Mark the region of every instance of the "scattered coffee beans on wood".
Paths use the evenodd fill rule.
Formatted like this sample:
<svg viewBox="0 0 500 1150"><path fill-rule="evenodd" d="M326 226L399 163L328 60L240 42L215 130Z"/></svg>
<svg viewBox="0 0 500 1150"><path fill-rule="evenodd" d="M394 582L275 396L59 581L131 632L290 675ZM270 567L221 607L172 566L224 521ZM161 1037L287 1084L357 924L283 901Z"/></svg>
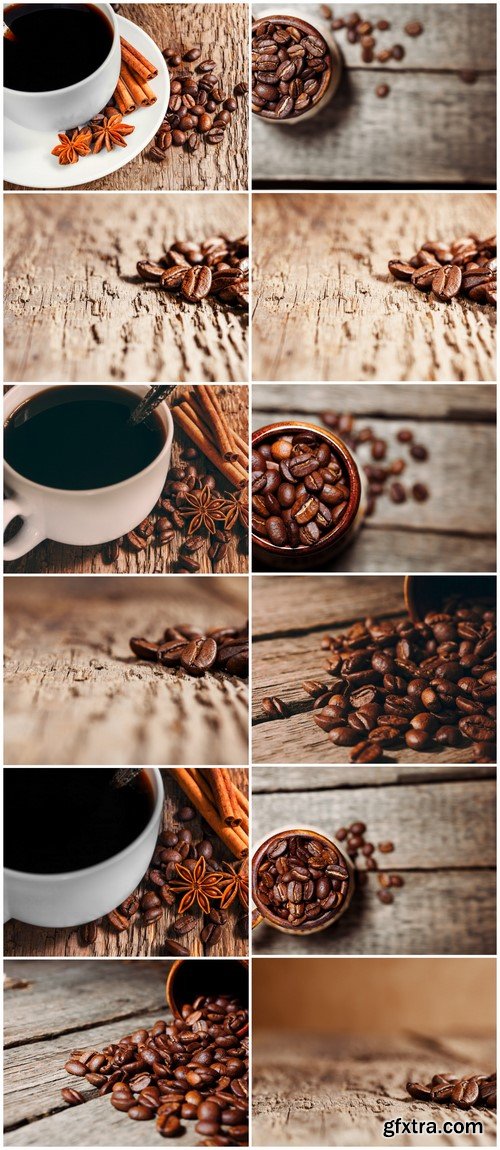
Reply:
<svg viewBox="0 0 500 1150"><path fill-rule="evenodd" d="M406 1083L406 1090L411 1097L418 1100L457 1106L461 1109L469 1109L474 1106L496 1109L496 1072L489 1075L473 1075L460 1078L449 1074L438 1073L434 1075L429 1083L410 1082Z"/></svg>
<svg viewBox="0 0 500 1150"><path fill-rule="evenodd" d="M340 462L327 441L310 431L299 431L294 434L283 434L263 443L252 451L252 527L254 532L276 546L297 548L315 545L340 523L347 510L350 490L347 477Z"/></svg>
<svg viewBox="0 0 500 1150"><path fill-rule="evenodd" d="M109 1094L112 1106L137 1121L155 1121L159 1135L170 1138L187 1132L183 1122L196 1123L194 1130L201 1138L195 1145L245 1145L248 1141L248 1013L231 993L214 996L200 996L182 1008L182 1016L169 1021L159 1020L150 1028L140 1028L98 1051L91 1049L73 1050L65 1068L70 1075L82 1078L97 1089L97 1095ZM84 1095L75 1089L63 1088L62 1097L71 1105L82 1103L95 1094Z"/></svg>
<svg viewBox="0 0 500 1150"><path fill-rule="evenodd" d="M496 235L482 239L476 235L472 234L455 239L451 242L441 240L425 242L416 254L408 259L391 259L388 264L389 271L395 279L409 282L419 291L432 292L440 302L449 303L458 296L469 298L475 302L496 307L497 291L497 280Z"/></svg>
<svg viewBox="0 0 500 1150"><path fill-rule="evenodd" d="M234 86L231 94L224 90L226 86L222 76L218 73L215 61L201 58L202 50L199 44L180 53L168 46L162 53L167 62L171 76L168 110L155 138L153 146L149 154L154 161L163 162L172 147L193 154L202 143L211 146L220 146L238 106L238 99L245 96L248 91L248 84L241 80Z"/></svg>
<svg viewBox="0 0 500 1150"><path fill-rule="evenodd" d="M255 898L256 903L264 907L267 916L272 916L283 925L296 929L306 928L312 924L319 926L327 922L344 904L348 896L350 881L349 873L344 861L334 846L330 846L311 834L292 831L286 834L273 837L258 865Z"/></svg>
<svg viewBox="0 0 500 1150"><path fill-rule="evenodd" d="M394 902L393 889L404 887L404 879L400 874L383 871L379 872L376 857L377 850L383 854L393 853L394 844L389 841L379 843L378 847L366 838L367 827L364 822L357 820L348 827L339 827L335 833L334 837L345 845L345 849L356 869L360 882L366 883L370 872L374 871L378 872L376 876L379 888L376 893L380 902L388 905ZM360 867L360 862L364 862L364 867Z"/></svg>
<svg viewBox="0 0 500 1150"><path fill-rule="evenodd" d="M242 628L228 627L216 628L205 633L197 627L185 624L181 624L166 629L161 639L155 642L139 637L131 637L130 646L137 658L156 662L166 667L181 669L190 675L199 677L210 671L222 671L240 678L248 678L248 625Z"/></svg>
<svg viewBox="0 0 500 1150"><path fill-rule="evenodd" d="M357 12L353 12L345 18L334 18L332 12L330 16L332 32L336 32L345 29L347 41L352 44L359 44L362 63L369 65L375 62L384 64L391 60L400 62L405 58L406 52L402 45L398 44L376 51L380 33L385 33L391 31L391 23L385 19L374 20L372 14L370 19L365 18ZM417 21L411 21L404 26L404 33L411 38L419 37L424 31L423 25ZM386 84L380 84L376 89L377 98L385 98L389 93L391 88Z"/></svg>
<svg viewBox="0 0 500 1150"><path fill-rule="evenodd" d="M373 515L378 499L386 493L394 503L404 503L411 494L415 502L424 502L429 498L430 492L426 483L415 483L409 490L398 478L406 471L407 462L401 455L401 450L406 451L415 462L424 463L429 459L429 453L425 445L415 442L413 430L402 427L392 442L389 438L376 435L373 429L368 425L360 425L359 421L349 412L324 411L320 416L324 424L339 435L349 448L359 454L361 463L368 481L368 499L366 511L367 518ZM398 454L394 458L389 458L396 450ZM369 462L364 458L369 450Z"/></svg>
<svg viewBox="0 0 500 1150"><path fill-rule="evenodd" d="M320 103L328 89L332 75L332 59L327 43L318 31L302 19L290 16L275 17L271 21L265 18L256 22L252 30L252 111L267 120L284 120L299 117Z"/></svg>
<svg viewBox="0 0 500 1150"><path fill-rule="evenodd" d="M214 235L199 243L187 241L176 241L158 261L147 259L137 262L137 271L141 279L155 284L157 288L166 292L178 294L187 302L198 305L206 298L216 297L220 302L248 310L249 290L249 248L247 235L233 240L224 235Z"/></svg>

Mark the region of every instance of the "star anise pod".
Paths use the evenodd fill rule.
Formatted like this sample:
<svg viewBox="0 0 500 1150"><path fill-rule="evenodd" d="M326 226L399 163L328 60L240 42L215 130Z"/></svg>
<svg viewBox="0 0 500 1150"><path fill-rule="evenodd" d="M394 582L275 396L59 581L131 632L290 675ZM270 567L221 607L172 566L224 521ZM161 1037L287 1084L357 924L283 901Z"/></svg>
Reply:
<svg viewBox="0 0 500 1150"><path fill-rule="evenodd" d="M207 872L205 858L201 856L191 871L185 864L176 864L176 870L180 881L169 883L172 891L183 894L179 907L180 915L192 907L195 901L204 914L209 914L211 909L210 902L221 898L220 875L216 873Z"/></svg>
<svg viewBox="0 0 500 1150"><path fill-rule="evenodd" d="M220 878L220 886L222 893L220 906L222 910L227 909L237 897L244 909L248 909L248 871L246 863L241 863L239 867L230 863L224 863L223 868L226 873Z"/></svg>
<svg viewBox="0 0 500 1150"><path fill-rule="evenodd" d="M123 122L122 114L116 113L99 121L93 122L92 126L93 134L93 152L98 154L104 145L107 151L111 151L116 146L125 147L127 142L122 138L134 131L134 126Z"/></svg>
<svg viewBox="0 0 500 1150"><path fill-rule="evenodd" d="M193 491L186 494L183 502L179 509L183 515L191 520L187 535L196 534L203 526L211 534L215 534L216 529L216 522L224 519L224 500L213 495L209 487L205 486L201 491Z"/></svg>
<svg viewBox="0 0 500 1150"><path fill-rule="evenodd" d="M91 130L87 127L80 130L77 128L68 133L59 133L58 136L60 143L52 150L51 154L58 157L59 164L66 165L77 163L80 156L87 156L90 152L90 145L92 137Z"/></svg>
<svg viewBox="0 0 500 1150"><path fill-rule="evenodd" d="M232 530L238 520L244 529L248 529L249 514L248 491L246 487L242 487L229 494L227 492L224 499L224 526L226 530Z"/></svg>

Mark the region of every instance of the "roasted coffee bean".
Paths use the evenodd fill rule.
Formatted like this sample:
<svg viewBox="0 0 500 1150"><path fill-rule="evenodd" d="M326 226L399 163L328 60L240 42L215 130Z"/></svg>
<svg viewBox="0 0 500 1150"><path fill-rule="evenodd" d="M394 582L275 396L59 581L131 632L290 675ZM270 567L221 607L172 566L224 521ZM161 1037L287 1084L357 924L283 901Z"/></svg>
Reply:
<svg viewBox="0 0 500 1150"><path fill-rule="evenodd" d="M209 294L212 281L212 274L210 268L204 264L190 268L186 271L182 280L182 293L185 299L195 303L199 302Z"/></svg>
<svg viewBox="0 0 500 1150"><path fill-rule="evenodd" d="M421 35L423 31L423 26L420 22L416 21L411 21L405 25L404 29L405 33L411 37L416 37Z"/></svg>
<svg viewBox="0 0 500 1150"><path fill-rule="evenodd" d="M64 1100L70 1105L78 1105L84 1103L85 1100L83 1095L78 1091L74 1089L65 1087L61 1089L61 1094Z"/></svg>
<svg viewBox="0 0 500 1150"><path fill-rule="evenodd" d="M168 938L166 938L163 944L168 953L181 957L187 957L190 953L189 949L176 940Z"/></svg>
<svg viewBox="0 0 500 1150"><path fill-rule="evenodd" d="M97 923L93 921L79 926L78 935L78 940L80 945L85 947L90 946L94 943L97 937Z"/></svg>
<svg viewBox="0 0 500 1150"><path fill-rule="evenodd" d="M385 904L389 904L394 901L393 896L390 890L384 889L380 889L382 890L377 891L377 896L380 901Z"/></svg>
<svg viewBox="0 0 500 1150"><path fill-rule="evenodd" d="M173 929L176 934L180 936L189 933L196 928L198 921L197 917L192 915L184 914L175 920L173 924Z"/></svg>
<svg viewBox="0 0 500 1150"><path fill-rule="evenodd" d="M275 696L271 697L264 697L262 701L262 710L268 715L273 718L285 718L289 716L290 710L288 706L284 700Z"/></svg>
<svg viewBox="0 0 500 1150"><path fill-rule="evenodd" d="M415 255L406 262L414 269L411 276L397 274L396 270L401 261L393 260L389 261L389 270L396 278L411 279L414 286L422 290L433 291L435 297L442 302L449 302L459 295L467 295L481 303L496 305L496 237L491 237L491 246L471 235L451 242L435 241L424 243ZM490 269L488 258L478 254L485 249L491 257L493 262ZM399 58L393 48L392 53L393 58Z"/></svg>
<svg viewBox="0 0 500 1150"><path fill-rule="evenodd" d="M376 87L375 92L376 96L381 99L385 98L389 95L390 91L389 85L385 84L381 84ZM396 278L402 278L401 276Z"/></svg>

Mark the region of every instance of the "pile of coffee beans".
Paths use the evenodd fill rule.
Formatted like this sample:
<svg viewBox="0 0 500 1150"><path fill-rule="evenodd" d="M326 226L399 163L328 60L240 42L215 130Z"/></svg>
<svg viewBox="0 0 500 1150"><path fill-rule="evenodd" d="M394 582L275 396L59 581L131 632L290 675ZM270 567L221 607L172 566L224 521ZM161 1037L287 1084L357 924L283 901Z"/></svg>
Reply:
<svg viewBox="0 0 500 1150"><path fill-rule="evenodd" d="M377 872L377 881L380 888L376 893L378 898L381 903L388 905L394 901L392 890L404 886L404 878L399 874L390 874L386 871L378 872L378 864L376 857L377 850L383 855L390 854L394 849L394 843L388 840L381 842L377 846L366 838L367 827L364 822L357 820L348 827L339 827L333 836L340 842L345 842L345 849L357 871L359 881L366 882L369 872ZM359 862L364 861L364 869L360 868Z"/></svg>
<svg viewBox="0 0 500 1150"><path fill-rule="evenodd" d="M207 557L209 561L205 568L213 569L226 558L231 540L246 554L248 545L248 496L247 487L230 492L218 490L215 475L206 472L207 460L193 447L187 447L182 461L170 467L160 498L150 514L129 533L103 545L101 555L103 563L108 566L116 562L122 550L136 554L150 547L157 548L171 547L173 552L171 562L173 570L180 574L198 573ZM204 525L201 530L189 533L191 517L186 508L186 496L193 492L203 492L207 487L212 497L211 509L218 511L209 521L210 530ZM178 532L183 534L180 545L175 541Z"/></svg>
<svg viewBox="0 0 500 1150"><path fill-rule="evenodd" d="M222 76L218 74L216 61L208 59L201 60L202 52L201 45L195 45L181 54L169 46L162 51L171 72L170 93L167 113L156 135L153 146L149 153L150 158L158 162L163 162L170 147L180 148L189 153L194 153L202 142L212 146L220 145L238 107L238 99L248 94L248 84L242 80L234 86L232 96L225 92Z"/></svg>
<svg viewBox="0 0 500 1150"><path fill-rule="evenodd" d="M268 540L275 546L296 548L314 546L340 523L347 509L350 491L346 474L328 441L312 431L298 431L294 433L275 436L252 450L252 528L256 535Z"/></svg>
<svg viewBox="0 0 500 1150"><path fill-rule="evenodd" d="M481 1106L494 1109L496 1105L496 1072L489 1075L476 1074L459 1078L449 1074L436 1073L429 1083L408 1082L405 1089L412 1098L420 1100L455 1105L462 1109Z"/></svg>
<svg viewBox="0 0 500 1150"><path fill-rule="evenodd" d="M214 235L199 243L184 241L176 241L158 261L148 259L137 262L137 271L142 280L154 283L158 288L170 293L181 294L183 299L190 303L198 305L208 297L216 297L219 301L248 310L249 294L249 247L247 235L232 239L224 235Z"/></svg>
<svg viewBox="0 0 500 1150"><path fill-rule="evenodd" d="M195 1122L195 1132L203 1138L196 1145L245 1145L248 1141L248 1013L233 995L221 994L217 996L200 996L182 1008L182 1016L169 1021L159 1020L150 1028L140 1028L98 1051L91 1048L73 1050L64 1068L70 1076L86 1080L100 1095L109 1094L112 1106L137 1121L155 1121L158 1133L164 1137L174 1137L186 1133L182 1121ZM69 1105L77 1105L94 1096L69 1088L62 1088L62 1096Z"/></svg>
<svg viewBox="0 0 500 1150"><path fill-rule="evenodd" d="M252 111L267 120L282 120L299 117L320 103L328 89L332 74L332 59L327 43L318 31L303 20L289 16L273 16L272 21L265 18L257 21L252 28Z"/></svg>
<svg viewBox="0 0 500 1150"><path fill-rule="evenodd" d="M335 848L311 833L294 831L276 836L271 840L258 864L254 894L256 904L262 906L267 917L274 917L282 926L297 929L323 925L341 909L348 896L350 885L350 876L344 861Z"/></svg>
<svg viewBox="0 0 500 1150"><path fill-rule="evenodd" d="M325 667L330 681L306 681L302 687L314 700L314 720L336 746L349 747L351 762L381 763L387 750L405 747L411 750L426 753L442 747L472 749L473 762L495 762L496 719L496 616L493 607L453 600L444 605L442 611L428 611L423 622L414 623L409 617L396 621L368 618L352 625L345 634L324 636L321 648L328 653Z"/></svg>
<svg viewBox="0 0 500 1150"><path fill-rule="evenodd" d="M432 293L440 302L449 303L457 296L466 297L478 303L496 307L497 281L496 235L482 239L474 233L451 241L444 240L428 241L423 244L416 254L408 259L391 259L388 264L391 275L398 280L409 282L418 290Z"/></svg>
<svg viewBox="0 0 500 1150"><path fill-rule="evenodd" d="M428 486L422 482L413 483L411 487L406 487L400 478L406 469L407 463L401 452L406 449L412 462L421 463L427 462L430 453L425 445L416 441L413 432L410 428L401 428L397 433L395 442L376 434L369 425L361 425L350 412L325 411L320 415L323 423L338 434L350 449L360 454L360 460L368 482L368 499L365 513L367 517L373 515L378 498L387 494L393 503L400 504L406 502L410 495L416 503L426 502L430 494ZM364 462L364 452L369 449L370 462ZM388 458L388 453L398 451L397 457L392 460Z"/></svg>
<svg viewBox="0 0 500 1150"><path fill-rule="evenodd" d="M206 873L226 878L228 873L214 855L214 836L205 825L197 836L188 825L196 816L196 811L187 804L178 809L177 819L181 826L169 826L160 833L152 860L141 884L141 891L136 890L119 906L107 915L102 926L118 934L130 931L138 922L148 927L162 919L166 907L172 909L183 896L170 885L180 879L176 866L181 865L192 871L199 858L205 859ZM196 938L209 948L220 942L224 927L230 918L229 912L221 909L217 900L211 903L209 913L202 916L195 902L189 912L176 916L170 928L172 936L162 939L162 950L178 957L188 957L191 952L185 941L187 935L196 930ZM236 898L231 907L232 927L237 937L248 939L248 917L245 909ZM102 919L83 924L78 930L79 946L88 947L95 943ZM215 847L220 842L216 838Z"/></svg>
<svg viewBox="0 0 500 1150"><path fill-rule="evenodd" d="M180 624L166 629L162 638L155 642L144 638L134 637L130 638L130 647L137 658L156 662L167 667L181 669L190 675L198 677L210 671L222 671L240 678L248 678L248 623L243 628L229 627L216 628L205 633L197 627L187 624Z"/></svg>

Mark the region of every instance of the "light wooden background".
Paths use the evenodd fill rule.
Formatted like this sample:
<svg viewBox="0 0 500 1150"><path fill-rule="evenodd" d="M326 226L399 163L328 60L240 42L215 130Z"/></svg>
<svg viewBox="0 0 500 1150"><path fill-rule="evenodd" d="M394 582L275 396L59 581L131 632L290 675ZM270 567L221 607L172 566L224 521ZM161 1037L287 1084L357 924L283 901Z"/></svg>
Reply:
<svg viewBox="0 0 500 1150"><path fill-rule="evenodd" d="M102 561L101 547L75 547L46 540L18 560L5 563L5 571L10 574L48 573L97 574L164 574L172 572L180 560L180 547L188 535L174 527L175 535L169 543L159 546L151 542L145 550L138 552L121 548L117 559L109 566ZM216 392L230 425L246 438L248 434L248 386L217 386ZM242 528L231 532L228 551L224 559L215 564L216 574L245 574L248 569L248 540ZM184 451L193 444L176 422L171 460L172 467L185 461ZM214 475L220 492L234 491L233 485L206 459L205 473ZM204 547L196 554L202 574L210 574L214 569L208 555L208 548ZM195 462L202 474L202 456L200 452ZM172 398L178 397L186 389L178 388Z"/></svg>
<svg viewBox="0 0 500 1150"><path fill-rule="evenodd" d="M47 962L17 960L6 962L6 975L15 984L7 985L5 1003L4 1117L6 1126L5 1145L70 1146L159 1146L160 1139L155 1122L136 1122L112 1107L108 1096L98 1097L97 1090L69 1075L63 1069L72 1049L93 1047L97 1050L140 1027L151 1027L158 1018L171 1019L165 996L165 983L172 961L72 961ZM68 1086L81 1090L87 1097L85 1108L68 1106L61 1096L61 1088ZM175 1145L193 1146L193 1125L185 1123L185 1131ZM28 984L24 988L14 986L20 980Z"/></svg>
<svg viewBox="0 0 500 1150"><path fill-rule="evenodd" d="M6 382L69 382L239 382L247 380L247 314L212 300L196 307L139 279L135 262L146 257L157 259L176 239L201 241L222 231L234 239L248 231L248 196L244 194L114 194L98 198L91 192L35 195L9 194L4 200L6 288L4 317Z"/></svg>
<svg viewBox="0 0 500 1150"><path fill-rule="evenodd" d="M387 266L390 258L412 256L426 239L451 239L474 231L485 238L495 232L495 196L490 194L402 193L323 193L293 194L259 193L253 196L253 232L254 266L253 379L276 381L423 381L470 382L495 380L495 309L462 298L447 305L405 283L392 279Z"/></svg>
<svg viewBox="0 0 500 1150"><path fill-rule="evenodd" d="M448 1145L496 1145L496 1111L475 1108L468 1111L410 1099L404 1090L407 1080L428 1079L440 1069L469 1074L473 1068L489 1074L495 1064L495 1040L473 1034L456 1035L416 1033L403 1035L357 1036L331 1034L316 1036L300 1032L269 1033L256 1031L253 1048L253 1146L320 1146L419 1146L436 1147L436 1135L422 1133L398 1134L392 1138L383 1136L383 1122L397 1119L425 1123L434 1122L440 1131L444 1121L459 1122L470 1120L482 1123L482 1133L438 1135ZM253 970L258 973L260 963L256 962Z"/></svg>
<svg viewBox="0 0 500 1150"><path fill-rule="evenodd" d="M252 180L261 186L277 181L287 184L332 182L336 186L355 183L434 186L450 184L480 186L495 184L495 115L496 95L495 4L392 4L384 13L392 28L384 33L375 32L376 52L399 43L406 49L403 62L363 64L359 44L348 43L345 28L333 34L345 62L339 89L329 105L313 120L296 127L270 125L254 114L252 118ZM328 30L329 23L321 20L318 4L277 4L273 10L304 15L306 7L317 26ZM409 20L418 20L425 26L422 36L412 39L402 31ZM457 75L461 69L476 70L478 75L475 85L466 85ZM381 15L375 4L367 4L360 10L364 19L375 20ZM346 17L353 9L347 4L332 4L335 17ZM380 83L388 83L391 92L386 99L377 98L374 91ZM253 5L254 15L270 10L267 4Z"/></svg>
<svg viewBox="0 0 500 1150"><path fill-rule="evenodd" d="M436 386L362 385L318 385L305 388L297 384L253 385L252 430L287 417L321 424L320 413L327 410L354 413L357 428L371 426L377 435L389 440L388 460L404 458L407 464L401 480L409 492L414 482L427 483L431 498L419 505L410 496L405 504L393 504L388 494L378 498L374 514L365 521L353 544L327 565L329 569L354 572L413 571L495 571L496 485L495 481L496 399L494 386L440 385ZM429 450L429 461L422 463L413 462L405 445L397 443L396 434L402 427L412 429L416 442L422 442ZM369 443L356 449L362 463L372 462ZM254 561L253 571L265 569Z"/></svg>
<svg viewBox="0 0 500 1150"><path fill-rule="evenodd" d="M366 825L365 839L370 842L393 841L396 850L390 854L375 853L379 871L403 875L405 886L394 890L394 904L384 906L375 895L380 888L375 872L369 872L368 885L361 887L358 880L350 907L331 929L305 937L286 934L264 923L252 931L253 953L275 955L494 954L496 949L495 880L495 817L496 791L494 767L355 767L346 768L256 767L253 774L253 840L255 844L282 827L315 827L332 837L338 827L362 820Z"/></svg>
<svg viewBox="0 0 500 1150"><path fill-rule="evenodd" d="M81 945L77 928L51 929L33 926L11 919L4 927L4 952L5 956L80 957L137 957L160 956L170 953L163 943L167 937L175 939L188 948L192 957L200 957L206 954L214 957L233 956L245 956L248 952L247 938L242 938L238 921L245 911L236 900L227 912L228 920L224 925L220 942L211 947L205 947L198 934L206 922L202 913L196 910L188 912L197 915L199 925L181 938L171 929L178 914L179 899L174 907L163 907L163 917L154 924L146 925L141 914L136 917L128 932L117 933L104 919L99 926L96 941L90 946ZM168 831L187 825L197 839L207 832L198 815L187 824L180 824L176 816L178 811L188 800L168 770L164 768L162 772L165 789L165 798L162 829ZM214 848L214 859L234 863L234 857L210 830L209 836ZM232 772L235 782L244 792L248 794L248 771L243 768L233 768ZM141 896L152 887L142 882L138 888Z"/></svg>
<svg viewBox="0 0 500 1150"><path fill-rule="evenodd" d="M180 54L196 44L203 46L201 59L214 59L223 79L223 91L232 96L235 84L248 78L246 45L248 41L248 12L246 4L139 3L113 5L120 15L141 27L161 49L169 47ZM148 154L155 141L150 142L141 154L119 170L101 179L80 187L106 191L151 190L242 190L248 188L248 98L240 97L229 128L220 146L201 144L193 155L173 146L167 153L166 162L158 163L150 159ZM15 186L5 182L6 190Z"/></svg>
<svg viewBox="0 0 500 1150"><path fill-rule="evenodd" d="M313 699L302 690L301 683L308 679L329 680L324 668L325 654L320 648L323 633L340 633L357 620L370 615L395 618L405 614L402 576L328 575L300 576L256 575L253 580L252 706L253 710L253 763L345 763L349 761L349 749L336 747L312 719ZM422 754L405 747L385 753L389 761L420 765L427 763L469 763L470 749L436 748ZM268 695L282 697L290 708L290 716L285 719L269 719L262 710L262 699Z"/></svg>
<svg viewBox="0 0 500 1150"><path fill-rule="evenodd" d="M218 672L199 678L136 659L128 647L131 635L157 639L166 627L184 621L207 628L223 625L244 625L247 611L247 578L174 576L162 579L48 576L5 579L5 712L5 764L23 765L241 765L248 761L248 710L246 681Z"/></svg>

